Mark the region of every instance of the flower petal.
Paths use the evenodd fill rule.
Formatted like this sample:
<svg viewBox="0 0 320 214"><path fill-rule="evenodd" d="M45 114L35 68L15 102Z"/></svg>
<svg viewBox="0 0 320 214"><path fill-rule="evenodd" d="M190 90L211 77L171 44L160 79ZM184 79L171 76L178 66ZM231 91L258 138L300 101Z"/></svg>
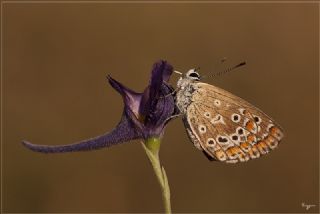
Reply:
<svg viewBox="0 0 320 214"><path fill-rule="evenodd" d="M153 66L151 81L157 81L158 78L161 78L163 82L168 82L173 72L173 67L167 61L161 60L160 61L155 63Z"/></svg>
<svg viewBox="0 0 320 214"><path fill-rule="evenodd" d="M174 90L167 82L169 78L173 71L173 67L165 61L161 60L153 65L152 75L150 81L149 85L143 93L139 111L144 117L144 125L147 127L144 131L144 138L161 136L163 134L163 130L166 123L176 111L174 97L172 93Z"/></svg>
<svg viewBox="0 0 320 214"><path fill-rule="evenodd" d="M143 93L139 111L140 114L147 117L151 110L152 109L156 106L159 99L163 99L160 97L160 93L164 94L160 90L163 84L163 83L168 81L173 71L173 67L170 64L163 60L161 60L155 63L154 63L151 75L151 77L149 85L145 90ZM163 95L165 96L168 94Z"/></svg>
<svg viewBox="0 0 320 214"><path fill-rule="evenodd" d="M161 98L160 98L153 102L154 104L151 109L150 112L146 118L145 125L148 129L148 137L161 136L163 133L164 128L166 124L171 117L176 114L176 109L173 95L171 94L173 90L169 85L163 84L160 90L159 91Z"/></svg>
<svg viewBox="0 0 320 214"><path fill-rule="evenodd" d="M66 145L51 146L47 145L38 145L25 141L22 142L23 145L32 150L37 152L48 153L58 153L71 152L82 151L95 150L107 147L125 142L136 139L142 138L141 132L138 132L136 128L132 127L133 123L127 117L124 113L121 120L115 129L109 133L90 139L81 141L77 143Z"/></svg>
<svg viewBox="0 0 320 214"><path fill-rule="evenodd" d="M139 115L139 111L140 103L142 98L142 94L140 93L135 92L132 90L126 87L119 82L114 79L109 75L107 77L110 84L113 88L121 94L124 100L125 107L126 106L128 106L138 119Z"/></svg>

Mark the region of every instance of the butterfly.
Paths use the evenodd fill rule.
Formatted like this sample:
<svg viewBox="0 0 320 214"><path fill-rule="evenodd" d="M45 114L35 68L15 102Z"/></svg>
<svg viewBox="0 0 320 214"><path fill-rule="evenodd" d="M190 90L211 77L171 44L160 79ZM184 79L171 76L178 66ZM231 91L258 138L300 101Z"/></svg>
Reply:
<svg viewBox="0 0 320 214"><path fill-rule="evenodd" d="M200 81L201 77L196 69L192 69L183 75L179 72L175 71L183 76L177 81L176 100L176 105L180 112L188 135L194 146L203 152L209 160L215 160L230 163L234 163L245 162L249 160L257 158L268 153L277 147L284 135L281 127L275 123L275 121L259 109L241 98L218 87Z"/></svg>

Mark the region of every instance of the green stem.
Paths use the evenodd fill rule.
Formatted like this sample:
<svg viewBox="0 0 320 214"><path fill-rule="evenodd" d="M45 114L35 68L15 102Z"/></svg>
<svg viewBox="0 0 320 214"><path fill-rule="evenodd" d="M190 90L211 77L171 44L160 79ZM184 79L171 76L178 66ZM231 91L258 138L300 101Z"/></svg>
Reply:
<svg viewBox="0 0 320 214"><path fill-rule="evenodd" d="M159 138L149 138L144 142L142 142L142 145L151 163L155 173L160 185L162 191L162 195L165 211L165 213L169 214L173 213L171 211L170 194L170 190L166 173L164 169L161 165L160 163L159 154L160 144L161 142Z"/></svg>

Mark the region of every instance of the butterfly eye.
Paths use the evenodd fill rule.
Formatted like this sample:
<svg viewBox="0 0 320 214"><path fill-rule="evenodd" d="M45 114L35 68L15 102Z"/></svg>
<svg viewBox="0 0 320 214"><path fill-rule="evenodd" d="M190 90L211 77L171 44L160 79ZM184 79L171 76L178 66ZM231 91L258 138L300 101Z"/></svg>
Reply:
<svg viewBox="0 0 320 214"><path fill-rule="evenodd" d="M192 73L188 76L193 77L199 77L199 74L198 74L194 72L195 73Z"/></svg>
<svg viewBox="0 0 320 214"><path fill-rule="evenodd" d="M200 76L197 72L193 71L191 72L188 74L187 73L188 77L190 77L192 79L200 80Z"/></svg>

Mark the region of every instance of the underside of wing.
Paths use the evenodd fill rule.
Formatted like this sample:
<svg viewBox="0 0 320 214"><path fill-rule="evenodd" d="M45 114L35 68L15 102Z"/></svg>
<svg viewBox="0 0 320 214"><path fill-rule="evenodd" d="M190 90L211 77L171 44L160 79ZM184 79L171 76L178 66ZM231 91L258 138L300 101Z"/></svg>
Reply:
<svg viewBox="0 0 320 214"><path fill-rule="evenodd" d="M283 137L283 130L273 120L260 110L249 103L238 97L217 87L203 83L197 83L198 88L193 97L193 101L189 106L184 120L188 131L192 134L193 142L197 142L198 148L203 150L207 156L220 161L224 161L230 163L244 162L253 159L257 158L267 153L276 148Z"/></svg>

